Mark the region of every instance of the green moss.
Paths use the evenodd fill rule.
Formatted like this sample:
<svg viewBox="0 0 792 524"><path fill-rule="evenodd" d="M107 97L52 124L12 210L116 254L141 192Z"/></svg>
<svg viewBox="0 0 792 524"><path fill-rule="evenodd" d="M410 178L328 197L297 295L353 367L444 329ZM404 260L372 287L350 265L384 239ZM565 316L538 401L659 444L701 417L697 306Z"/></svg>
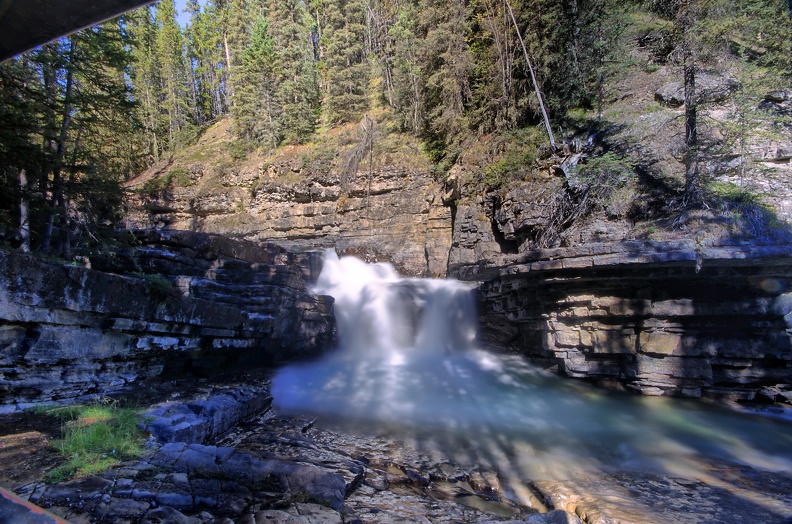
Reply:
<svg viewBox="0 0 792 524"><path fill-rule="evenodd" d="M176 289L172 281L161 275L155 274L148 274L140 272L135 272L131 274L136 277L144 280L148 283L152 293L154 296L163 299L176 296Z"/></svg>

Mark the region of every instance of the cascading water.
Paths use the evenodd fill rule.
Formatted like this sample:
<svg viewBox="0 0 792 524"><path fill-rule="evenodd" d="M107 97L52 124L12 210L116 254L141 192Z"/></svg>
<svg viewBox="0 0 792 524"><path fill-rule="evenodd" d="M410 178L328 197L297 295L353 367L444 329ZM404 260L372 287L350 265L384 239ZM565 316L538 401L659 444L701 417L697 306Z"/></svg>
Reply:
<svg viewBox="0 0 792 524"><path fill-rule="evenodd" d="M573 470L635 468L693 477L709 459L727 460L775 471L792 471L792 425L787 421L739 413L698 402L608 394L540 372L517 356L493 354L475 347L476 321L470 289L461 282L400 278L389 264L367 264L352 257L339 258L329 251L314 292L334 296L340 348L319 360L282 368L272 383L275 406L282 411L324 417L326 421L364 423L378 431L397 431L398 435L471 461L486 462L514 479L574 475Z"/></svg>

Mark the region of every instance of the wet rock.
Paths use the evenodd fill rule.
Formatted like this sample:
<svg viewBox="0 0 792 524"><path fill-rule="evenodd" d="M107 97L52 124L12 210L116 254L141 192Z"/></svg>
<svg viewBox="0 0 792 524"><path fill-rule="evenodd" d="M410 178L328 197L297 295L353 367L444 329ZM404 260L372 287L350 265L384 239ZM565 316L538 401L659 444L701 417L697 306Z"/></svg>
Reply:
<svg viewBox="0 0 792 524"><path fill-rule="evenodd" d="M314 504L296 504L285 510L267 510L261 511L255 514L254 519L255 524L341 524L342 520L341 515L337 512L325 507Z"/></svg>
<svg viewBox="0 0 792 524"><path fill-rule="evenodd" d="M581 520L574 514L561 510L554 510L545 514L541 514L533 515L525 521L528 524L582 524Z"/></svg>
<svg viewBox="0 0 792 524"><path fill-rule="evenodd" d="M135 521L151 507L150 503L143 501L125 499L111 498L109 501L100 503L94 511L92 515L96 520L108 522Z"/></svg>
<svg viewBox="0 0 792 524"><path fill-rule="evenodd" d="M113 485L112 481L98 476L90 476L83 479L76 480L54 485L47 487L43 493L36 498L40 500L46 500L47 504L56 505L65 505L77 503L83 500L97 498L96 495L104 493Z"/></svg>
<svg viewBox="0 0 792 524"><path fill-rule="evenodd" d="M139 524L201 524L207 520L195 517L190 517L171 507L160 507L151 509L144 514Z"/></svg>

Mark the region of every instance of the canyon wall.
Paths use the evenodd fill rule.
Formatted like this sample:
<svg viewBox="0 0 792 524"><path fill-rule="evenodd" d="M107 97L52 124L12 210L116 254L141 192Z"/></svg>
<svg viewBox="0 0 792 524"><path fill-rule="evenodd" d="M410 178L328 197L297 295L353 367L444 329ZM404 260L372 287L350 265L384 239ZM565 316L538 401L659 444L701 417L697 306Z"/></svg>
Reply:
<svg viewBox="0 0 792 524"><path fill-rule="evenodd" d="M580 247L533 250L517 255L502 255L472 263L457 264L450 272L462 280L482 281L479 290L482 342L498 348L522 353L539 365L567 376L655 395L702 396L746 400L759 398L792 401L792 246L736 245L706 248L689 241L663 242L635 242L594 243Z"/></svg>
<svg viewBox="0 0 792 524"><path fill-rule="evenodd" d="M279 247L199 234L149 231L136 235L132 247L111 263L124 265L131 274L122 275L85 267L48 262L23 254L0 250L0 409L12 409L19 403L50 401L105 393L158 376L178 375L190 371L207 375L235 366L268 365L318 354L331 345L334 334L331 298L312 295L305 289L315 270L310 254L290 253ZM108 265L109 261L96 260L95 265Z"/></svg>
<svg viewBox="0 0 792 524"><path fill-rule="evenodd" d="M162 228L220 234L255 241L266 241L289 247L334 248L341 254L355 255L368 261L392 262L403 275L444 277L451 238L451 210L442 203L442 186L422 168L387 166L368 173L361 171L344 184L338 174L311 174L299 159L266 169L263 164L224 168L215 173L200 164L191 165L190 172L194 183L172 184L163 190L152 193L140 192L143 179L131 182L128 187L139 190L130 194L129 226L136 228Z"/></svg>

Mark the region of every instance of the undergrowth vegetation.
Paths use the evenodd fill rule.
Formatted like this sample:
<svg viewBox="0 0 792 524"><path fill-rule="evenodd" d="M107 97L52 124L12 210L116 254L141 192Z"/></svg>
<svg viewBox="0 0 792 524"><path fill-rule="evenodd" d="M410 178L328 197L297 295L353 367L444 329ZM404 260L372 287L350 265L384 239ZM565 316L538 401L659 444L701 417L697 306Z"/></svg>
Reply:
<svg viewBox="0 0 792 524"><path fill-rule="evenodd" d="M115 401L97 402L91 404L41 408L40 413L60 419L63 425L63 434L61 439L53 443L54 448L66 459L65 463L49 471L44 479L50 483L61 482L72 478L98 474L121 461L137 458L143 453L143 436L136 425L140 417L138 410L119 406Z"/></svg>
<svg viewBox="0 0 792 524"><path fill-rule="evenodd" d="M554 244L563 230L577 220L588 215L598 208L602 209L609 215L624 215L634 200L635 194L631 191L619 191L635 180L636 166L634 161L620 156L613 152L607 152L601 156L591 158L584 164L579 165L572 169L563 188L555 194L551 202L547 224L537 239L537 247L548 247Z"/></svg>
<svg viewBox="0 0 792 524"><path fill-rule="evenodd" d="M751 237L764 240L792 242L792 226L780 219L772 207L767 202L764 196L733 183L714 181L709 186L709 199L717 211L732 222L732 226L739 232L740 236Z"/></svg>
<svg viewBox="0 0 792 524"><path fill-rule="evenodd" d="M484 179L486 187L492 190L500 189L506 187L515 180L521 180L528 176L536 166L536 161L540 154L540 146L545 142L546 138L536 127L528 127L504 134L503 145L504 153L500 159L492 164L485 170Z"/></svg>
<svg viewBox="0 0 792 524"><path fill-rule="evenodd" d="M155 197L158 193L162 191L172 184L178 187L185 187L193 184L188 170L180 166L175 166L162 176L157 177L147 181L140 190L141 194Z"/></svg>

